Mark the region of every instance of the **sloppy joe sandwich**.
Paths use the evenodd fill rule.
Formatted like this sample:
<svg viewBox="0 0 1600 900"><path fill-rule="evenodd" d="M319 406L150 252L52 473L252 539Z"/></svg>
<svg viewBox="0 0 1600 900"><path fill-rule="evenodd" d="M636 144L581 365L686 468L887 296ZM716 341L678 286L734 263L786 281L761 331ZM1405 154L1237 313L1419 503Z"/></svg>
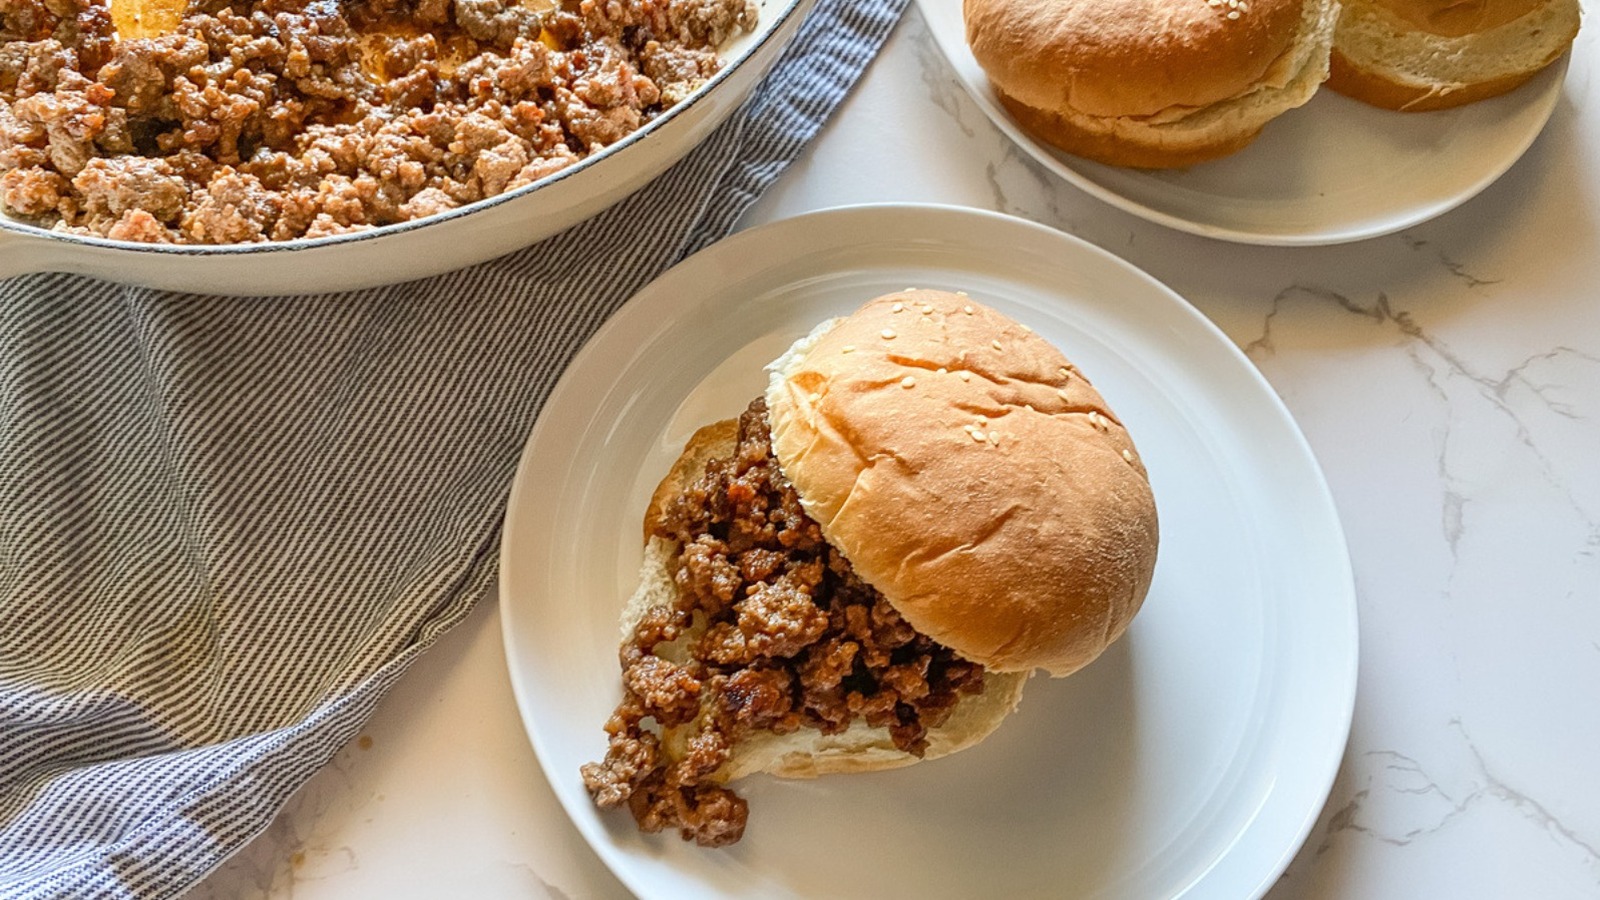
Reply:
<svg viewBox="0 0 1600 900"><path fill-rule="evenodd" d="M1307 102L1328 75L1330 49L1337 12L1335 0L964 0L965 37L1001 102L1021 126L1040 139L1073 154L1109 164L1147 168L1185 167L1233 153L1250 143L1270 120Z"/></svg>
<svg viewBox="0 0 1600 900"><path fill-rule="evenodd" d="M1519 86L1560 57L1572 43L1579 29L1580 13L1578 0L1345 0L1336 31L1329 88L1376 106L1403 111L1425 111L1452 107L1503 94Z"/></svg>
<svg viewBox="0 0 1600 900"><path fill-rule="evenodd" d="M911 290L872 300L850 316L822 324L770 366L769 388L736 420L707 425L695 434L651 498L644 520L645 557L639 583L622 614L622 701L605 727L610 739L604 760L583 766L584 782L600 807L627 806L644 831L671 828L707 847L731 844L743 836L748 806L727 784L758 771L791 778L886 769L948 754L980 742L1017 705L1025 678L1037 668L1062 677L1089 663L1125 630L1149 589L1157 548L1157 515L1143 464L1126 430L1098 393L1059 351L1021 325L961 294Z"/></svg>

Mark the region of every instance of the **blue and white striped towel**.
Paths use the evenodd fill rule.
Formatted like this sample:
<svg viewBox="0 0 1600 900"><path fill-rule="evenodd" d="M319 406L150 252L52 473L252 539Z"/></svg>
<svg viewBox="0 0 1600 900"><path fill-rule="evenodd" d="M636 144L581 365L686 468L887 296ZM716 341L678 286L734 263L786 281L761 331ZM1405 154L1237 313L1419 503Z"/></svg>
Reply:
<svg viewBox="0 0 1600 900"><path fill-rule="evenodd" d="M680 165L609 213L533 248L467 271L350 295L237 300L180 296L60 275L27 276L0 285L0 898L176 896L268 825L292 792L360 729L386 690L438 636L462 619L492 581L503 504L526 433L568 359L616 306L662 270L729 231L739 215L804 147L872 58L897 18L905 0L824 0L749 104Z"/></svg>

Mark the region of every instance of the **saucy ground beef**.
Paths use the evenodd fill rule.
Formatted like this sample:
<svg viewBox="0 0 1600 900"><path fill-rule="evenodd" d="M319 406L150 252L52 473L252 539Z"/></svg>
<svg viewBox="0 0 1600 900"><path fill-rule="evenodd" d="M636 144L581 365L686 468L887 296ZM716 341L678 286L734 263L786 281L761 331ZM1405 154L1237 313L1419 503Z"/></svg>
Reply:
<svg viewBox="0 0 1600 900"><path fill-rule="evenodd" d="M606 725L610 743L604 761L583 766L583 779L599 807L627 804L641 829L652 833L671 826L703 846L723 846L741 839L747 818L747 803L714 777L743 735L762 729L784 734L808 727L832 734L843 731L857 718L888 730L897 748L920 757L927 748L927 731L945 722L962 695L982 692L984 669L916 631L824 541L818 524L807 515L771 453L765 401L758 398L740 418L737 447L731 456L710 461L697 481L672 500L655 534L680 545L672 567L678 591L675 605L651 610L621 649L624 698ZM679 731L681 748L664 746L661 726ZM670 644L677 663L654 651Z"/></svg>
<svg viewBox="0 0 1600 900"><path fill-rule="evenodd" d="M756 21L751 0L255 0L192 0L171 34L117 40L108 3L151 0L0 0L0 208L10 215L56 230L144 242L231 243L314 237L363 230L451 209L530 183L624 137L691 93L718 69L715 47Z"/></svg>

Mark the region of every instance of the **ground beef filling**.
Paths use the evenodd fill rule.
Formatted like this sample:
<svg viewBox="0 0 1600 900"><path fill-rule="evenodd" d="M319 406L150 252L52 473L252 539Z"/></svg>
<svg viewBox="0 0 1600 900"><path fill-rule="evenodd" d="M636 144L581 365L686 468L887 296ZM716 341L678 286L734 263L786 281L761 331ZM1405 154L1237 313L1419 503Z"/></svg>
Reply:
<svg viewBox="0 0 1600 900"><path fill-rule="evenodd" d="M605 760L583 766L584 782L601 808L627 804L641 828L652 833L671 826L703 846L723 846L741 839L748 805L714 777L743 735L762 729L786 734L805 727L838 734L858 718L887 729L897 747L920 757L927 748L927 730L944 723L962 695L980 693L984 670L916 631L823 540L819 526L802 510L798 496L781 473L771 451L765 401L757 399L740 418L738 444L732 456L709 462L703 475L673 501L654 533L682 547L673 565L678 594L675 607L655 609L640 622L620 653L625 697L605 727L610 737ZM664 743L659 725L675 731Z"/></svg>
<svg viewBox="0 0 1600 900"><path fill-rule="evenodd" d="M440 212L529 184L627 136L694 90L719 68L714 49L731 35L754 27L755 6L748 0L191 0L172 34L118 40L109 3L140 0L0 0L0 210L55 230L144 242L223 243L280 240L354 232Z"/></svg>

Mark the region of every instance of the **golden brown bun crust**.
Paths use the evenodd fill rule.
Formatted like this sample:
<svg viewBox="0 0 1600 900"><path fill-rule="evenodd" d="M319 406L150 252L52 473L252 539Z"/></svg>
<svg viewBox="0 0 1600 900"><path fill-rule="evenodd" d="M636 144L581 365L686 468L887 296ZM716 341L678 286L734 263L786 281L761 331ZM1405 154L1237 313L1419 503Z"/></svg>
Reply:
<svg viewBox="0 0 1600 900"><path fill-rule="evenodd" d="M1026 131L1068 153L1105 164L1137 168L1158 169L1187 167L1227 156L1245 147L1259 135L1259 129L1211 143L1176 143L1163 146L1142 145L1113 134L1092 132L1076 125L1062 116L1026 106L1003 92L997 91L998 100Z"/></svg>
<svg viewBox="0 0 1600 900"><path fill-rule="evenodd" d="M1384 77L1378 73L1361 71L1335 48L1330 61L1330 77L1326 85L1331 90L1374 106L1397 111L1420 112L1451 108L1505 94L1519 87L1533 77L1537 72L1518 73L1464 87L1448 93L1441 93L1435 88L1404 83Z"/></svg>
<svg viewBox="0 0 1600 900"><path fill-rule="evenodd" d="M1296 40L1302 21L1303 0L1248 0L1236 19L1226 17L1236 10L1225 3L1213 8L1202 0L964 0L966 35L973 54L997 88L1026 105L1042 110L1071 110L1094 116L1149 116L1175 106L1201 107L1238 96L1256 84Z"/></svg>
<svg viewBox="0 0 1600 900"><path fill-rule="evenodd" d="M982 694L962 696L947 721L927 732L928 747L921 758L897 749L887 729L856 720L842 733L830 735L805 727L784 736L765 731L749 735L735 746L729 761L716 775L718 780L729 781L760 772L788 778L809 778L822 775L865 772L896 768L944 756L974 745L993 732L1018 705L1027 674L986 672ZM680 547L651 533L671 499L699 477L709 460L731 454L737 442L737 421L730 419L700 428L687 442L684 450L655 490L645 516L646 540L638 587L624 608L621 618L622 640L627 641L647 609L674 601L677 591L670 566ZM662 738L668 753L682 758L688 728L665 729Z"/></svg>
<svg viewBox="0 0 1600 900"><path fill-rule="evenodd" d="M775 456L830 542L921 632L995 671L1045 670L1063 676L1088 663L1125 630L1149 588L1156 556L1158 518L1145 472L1129 436L1101 397L1054 347L1013 321L965 297L936 291L907 291L874 300L824 333L814 333L773 365L768 397Z"/></svg>

